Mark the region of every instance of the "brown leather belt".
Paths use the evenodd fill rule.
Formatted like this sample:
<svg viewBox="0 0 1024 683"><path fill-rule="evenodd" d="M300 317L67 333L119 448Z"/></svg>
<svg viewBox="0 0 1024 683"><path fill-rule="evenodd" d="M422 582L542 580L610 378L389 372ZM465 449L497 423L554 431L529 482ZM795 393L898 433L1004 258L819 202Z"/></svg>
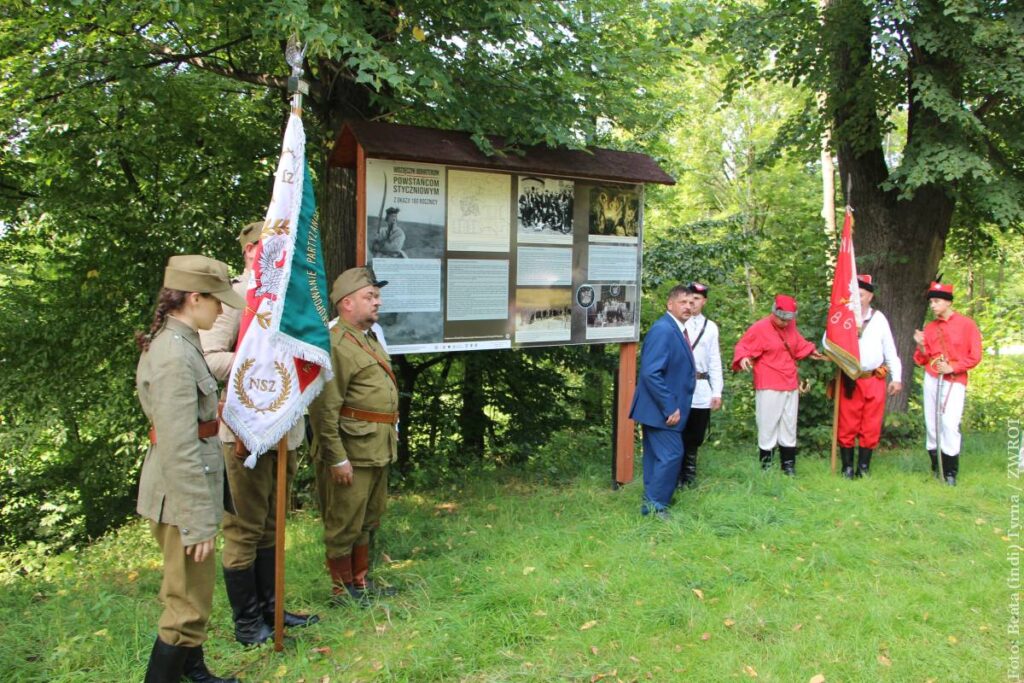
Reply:
<svg viewBox="0 0 1024 683"><path fill-rule="evenodd" d="M211 438L217 436L219 428L219 420L216 419L198 423L197 428L197 436L201 439ZM149 430L149 437L150 443L155 445L157 441L155 429L152 425Z"/></svg>
<svg viewBox="0 0 1024 683"><path fill-rule="evenodd" d="M862 379L874 377L884 379L888 374L888 368L884 365L870 371L863 371L859 374L858 379Z"/></svg>
<svg viewBox="0 0 1024 683"><path fill-rule="evenodd" d="M358 409L347 406L343 406L339 411L341 416L369 422L394 424L398 423L399 413L385 413Z"/></svg>
<svg viewBox="0 0 1024 683"><path fill-rule="evenodd" d="M699 380L709 380L710 378L709 373L705 372L700 372L696 373L696 379Z"/></svg>

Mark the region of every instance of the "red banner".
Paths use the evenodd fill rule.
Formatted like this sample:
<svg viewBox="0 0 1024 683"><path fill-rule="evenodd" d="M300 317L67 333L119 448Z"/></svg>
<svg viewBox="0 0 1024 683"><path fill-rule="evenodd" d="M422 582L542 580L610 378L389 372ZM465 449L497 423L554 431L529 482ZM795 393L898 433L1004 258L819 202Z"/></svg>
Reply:
<svg viewBox="0 0 1024 683"><path fill-rule="evenodd" d="M832 287L829 312L825 335L824 352L848 377L855 378L860 374L859 344L859 333L862 323L862 315L853 242L853 220L852 211L848 206L845 216L841 240Z"/></svg>

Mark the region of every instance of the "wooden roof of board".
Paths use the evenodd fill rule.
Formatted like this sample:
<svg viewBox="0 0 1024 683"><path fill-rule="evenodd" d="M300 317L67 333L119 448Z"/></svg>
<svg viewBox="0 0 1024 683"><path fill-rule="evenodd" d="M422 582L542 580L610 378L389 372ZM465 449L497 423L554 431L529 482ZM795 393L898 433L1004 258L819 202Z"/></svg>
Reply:
<svg viewBox="0 0 1024 683"><path fill-rule="evenodd" d="M361 145L367 157L401 161L408 161L495 170L536 175L547 175L625 183L653 183L671 185L675 183L674 179L662 170L652 158L642 153L625 152L593 147L585 150L555 149L542 145L523 147L520 153L485 155L473 141L470 133L369 121L346 121L331 152L330 162L332 166L354 168L356 161L356 144ZM496 150L504 146L503 138L488 136Z"/></svg>

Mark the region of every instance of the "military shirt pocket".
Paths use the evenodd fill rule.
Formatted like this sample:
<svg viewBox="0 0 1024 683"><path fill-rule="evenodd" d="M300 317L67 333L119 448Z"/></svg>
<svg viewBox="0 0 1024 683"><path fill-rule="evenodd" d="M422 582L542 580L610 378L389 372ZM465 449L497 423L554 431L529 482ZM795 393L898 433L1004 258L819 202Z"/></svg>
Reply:
<svg viewBox="0 0 1024 683"><path fill-rule="evenodd" d="M217 419L218 385L216 380L211 374L207 374L197 380L197 388L200 394L199 403L199 421L205 421Z"/></svg>
<svg viewBox="0 0 1024 683"><path fill-rule="evenodd" d="M349 436L358 437L371 435L376 433L378 426L374 423L353 418L341 417L339 421L339 427L342 432Z"/></svg>

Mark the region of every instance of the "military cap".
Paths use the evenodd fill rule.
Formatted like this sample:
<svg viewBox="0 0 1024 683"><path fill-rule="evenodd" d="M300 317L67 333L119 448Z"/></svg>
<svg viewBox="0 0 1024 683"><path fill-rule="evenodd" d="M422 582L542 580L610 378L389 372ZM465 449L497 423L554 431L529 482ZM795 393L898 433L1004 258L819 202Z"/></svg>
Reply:
<svg viewBox="0 0 1024 683"><path fill-rule="evenodd" d="M873 293L875 290L875 285L874 287L872 276L868 274L858 274L858 284L859 288Z"/></svg>
<svg viewBox="0 0 1024 683"><path fill-rule="evenodd" d="M371 266L362 266L348 269L338 276L334 282L330 294L330 301L334 307L344 297L367 286L384 287L388 281L378 281Z"/></svg>
<svg viewBox="0 0 1024 683"><path fill-rule="evenodd" d="M201 255L180 255L170 257L166 266L163 284L165 288L183 291L211 294L225 304L236 309L244 308L245 302L232 288L227 265L217 260Z"/></svg>
<svg viewBox="0 0 1024 683"><path fill-rule="evenodd" d="M954 290L952 284L945 284L938 281L935 281L930 284L927 296L928 299L934 298L947 300L948 301L953 301Z"/></svg>
<svg viewBox="0 0 1024 683"><path fill-rule="evenodd" d="M243 250L248 244L258 242L261 236L264 223L263 221L248 223L243 227L238 236L238 240Z"/></svg>
<svg viewBox="0 0 1024 683"><path fill-rule="evenodd" d="M696 281L689 282L688 289L691 294L695 294L700 295L706 298L708 297L709 287L706 285Z"/></svg>
<svg viewBox="0 0 1024 683"><path fill-rule="evenodd" d="M796 317L797 309L797 304L795 299L790 296L782 294L777 294L774 301L773 313L782 320L791 320Z"/></svg>

